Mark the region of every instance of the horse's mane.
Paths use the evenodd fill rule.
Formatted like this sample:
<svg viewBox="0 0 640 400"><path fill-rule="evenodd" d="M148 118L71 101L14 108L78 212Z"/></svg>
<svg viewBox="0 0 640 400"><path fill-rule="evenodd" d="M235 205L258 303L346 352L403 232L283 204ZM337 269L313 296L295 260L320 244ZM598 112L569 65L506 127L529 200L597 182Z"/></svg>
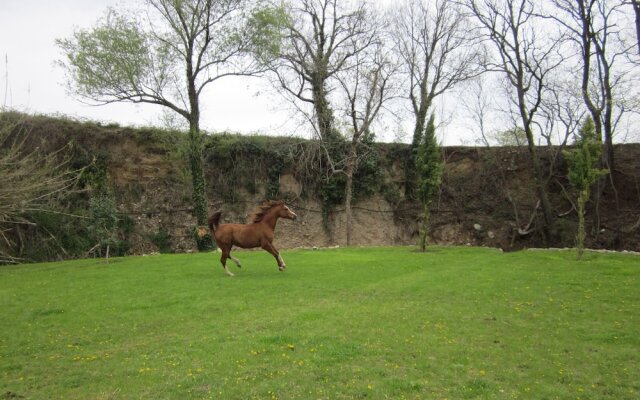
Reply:
<svg viewBox="0 0 640 400"><path fill-rule="evenodd" d="M252 223L257 223L261 221L264 217L268 211L274 207L279 206L285 203L282 201L269 200L258 206L251 216Z"/></svg>

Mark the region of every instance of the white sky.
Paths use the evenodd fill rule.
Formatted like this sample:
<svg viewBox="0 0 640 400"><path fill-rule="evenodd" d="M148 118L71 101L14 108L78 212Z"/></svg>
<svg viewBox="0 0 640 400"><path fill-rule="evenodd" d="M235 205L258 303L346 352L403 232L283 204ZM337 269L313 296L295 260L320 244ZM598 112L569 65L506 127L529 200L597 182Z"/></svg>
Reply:
<svg viewBox="0 0 640 400"><path fill-rule="evenodd" d="M63 57L55 43L56 39L71 37L74 30L92 27L108 8L136 4L140 4L141 0L0 0L0 107L34 114L65 115L73 118L116 123L129 126L155 125L162 126L161 115L168 113L164 108L156 105L138 105L123 103L100 106L84 104L66 92L64 85L65 78L63 69L54 63ZM240 78L230 77L221 80L208 87L201 98L201 127L210 131L229 131L247 134L258 133L274 135L292 135L309 137L309 127L294 119L292 109L276 94L265 81L257 78ZM463 117L460 105L460 93L449 93L449 103L444 95L436 101L437 115L445 115L448 123L438 129L442 143L446 145L472 144L479 138L471 133L478 130L473 122ZM410 140L411 123L407 121L400 126L396 123L377 130L377 139L383 141ZM389 3L394 0L375 0L382 3Z"/></svg>
<svg viewBox="0 0 640 400"><path fill-rule="evenodd" d="M137 105L126 103L101 106L86 105L66 93L64 71L54 63L62 58L61 53L55 43L56 39L70 37L75 29L91 27L102 16L108 7L126 4L123 0L0 0L0 107L36 114L61 114L75 118L118 123L122 125L161 125L160 118L164 108L154 105ZM213 131L229 130L246 133L290 134L285 126L291 119L291 113L284 110L278 95L270 93L268 85L257 78L225 78L209 87L202 99L202 128Z"/></svg>

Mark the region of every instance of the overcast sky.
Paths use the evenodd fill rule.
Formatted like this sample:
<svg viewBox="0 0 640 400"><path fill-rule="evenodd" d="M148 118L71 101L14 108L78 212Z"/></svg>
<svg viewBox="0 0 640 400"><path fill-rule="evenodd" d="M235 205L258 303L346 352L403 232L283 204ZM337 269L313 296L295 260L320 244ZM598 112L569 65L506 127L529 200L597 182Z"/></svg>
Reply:
<svg viewBox="0 0 640 400"><path fill-rule="evenodd" d="M126 103L98 106L84 104L66 92L64 85L65 78L63 69L54 63L63 57L55 43L56 39L72 37L74 30L92 27L109 7L114 7L140 4L142 0L0 0L0 107L35 114L63 115L78 119L85 119L136 126L147 125L162 126L162 114L168 114L165 108L155 105L137 105ZM290 108L262 79L228 77L210 85L201 98L201 127L210 131L231 131L246 134L259 133L310 137L308 125L294 119ZM474 144L478 138L471 133L478 130L474 122L461 117L460 93L449 93L449 103L445 96L438 98L436 104L436 114L446 118L449 122L439 128L439 135L444 145ZM402 124L392 122L382 128L377 129L377 139L383 141L410 140L411 123L409 118ZM495 125L505 127L504 123L492 118ZM387 4L395 0L375 0ZM491 91L492 98L496 96L495 91Z"/></svg>
<svg viewBox="0 0 640 400"><path fill-rule="evenodd" d="M55 39L70 37L75 29L91 27L103 14L108 7L130 3L136 0L0 0L0 106L29 113L44 114L62 114L76 118L116 122L122 125L159 125L163 108L155 105L136 105L129 103L100 106L86 105L69 95L64 88L64 71L54 63L61 58L61 52L55 44ZM267 84L256 78L226 78L208 87L202 102L202 128L214 131L230 130L245 133L257 132L291 134L292 125L287 123L291 118L290 112L283 111L284 107L279 97L268 90Z"/></svg>

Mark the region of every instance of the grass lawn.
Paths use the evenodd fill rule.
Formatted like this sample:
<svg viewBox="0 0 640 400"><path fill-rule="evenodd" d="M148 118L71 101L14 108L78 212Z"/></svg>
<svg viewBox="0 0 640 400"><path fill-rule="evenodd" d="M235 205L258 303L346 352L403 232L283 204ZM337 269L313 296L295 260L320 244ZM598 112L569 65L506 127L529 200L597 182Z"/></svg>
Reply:
<svg viewBox="0 0 640 400"><path fill-rule="evenodd" d="M284 251L287 272L278 272L274 259L266 252L236 252L245 267L239 271L229 262L237 277L226 277L215 254L184 254L114 259L107 265L98 259L54 263L0 267L0 399L387 399L602 399L640 399L640 257L628 255L586 253L584 262L576 262L574 252L532 251L504 254L487 248L435 248L425 255L407 247Z"/></svg>

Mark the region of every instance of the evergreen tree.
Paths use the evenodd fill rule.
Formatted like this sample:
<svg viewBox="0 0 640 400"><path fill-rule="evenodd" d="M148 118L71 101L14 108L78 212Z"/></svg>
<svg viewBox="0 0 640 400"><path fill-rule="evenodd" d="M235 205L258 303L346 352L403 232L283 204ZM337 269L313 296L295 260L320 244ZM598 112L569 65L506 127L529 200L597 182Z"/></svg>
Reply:
<svg viewBox="0 0 640 400"><path fill-rule="evenodd" d="M423 208L423 217L421 229L420 245L421 251L425 252L427 243L427 236L430 224L430 211L431 203L436 194L441 182L443 169L441 153L435 135L435 117L432 113L425 130L420 139L417 150L416 161L416 170L418 177L418 183L417 194Z"/></svg>
<svg viewBox="0 0 640 400"><path fill-rule="evenodd" d="M606 175L609 171L598 168L598 164L602 151L602 144L596 137L596 133L594 123L591 117L587 117L581 128L576 141L576 149L564 153L568 163L568 178L571 184L578 192L577 204L578 210L578 231L576 237L576 241L577 259L581 259L584 251L584 242L586 237L585 222L585 207L590 195L590 188L601 176Z"/></svg>

